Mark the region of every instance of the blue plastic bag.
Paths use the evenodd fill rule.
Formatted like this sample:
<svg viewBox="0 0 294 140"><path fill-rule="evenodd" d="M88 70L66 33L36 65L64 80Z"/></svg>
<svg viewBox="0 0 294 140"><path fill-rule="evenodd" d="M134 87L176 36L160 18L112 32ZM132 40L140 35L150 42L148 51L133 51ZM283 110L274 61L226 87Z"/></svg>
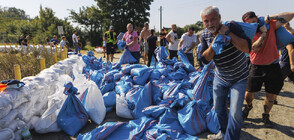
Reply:
<svg viewBox="0 0 294 140"><path fill-rule="evenodd" d="M131 111L133 118L137 119L140 117L144 116L143 112L142 111L144 108L149 106L152 105L152 91L151 86L153 86L149 83L143 87L141 86L137 86L133 88L126 94L126 98L129 108Z"/></svg>
<svg viewBox="0 0 294 140"><path fill-rule="evenodd" d="M216 36L216 37L213 44L212 43L212 47L214 51L216 54L217 55L221 54L223 50L223 46L226 46L230 44L230 39L232 39L228 36L224 35L220 35Z"/></svg>
<svg viewBox="0 0 294 140"><path fill-rule="evenodd" d="M207 65L205 65L200 74L200 76L192 91L193 92L188 92L188 94L191 100L198 100L200 99L204 101L211 102L212 98L212 84L214 76L213 74L212 76L213 71L212 69L214 66L213 62L211 62Z"/></svg>
<svg viewBox="0 0 294 140"><path fill-rule="evenodd" d="M117 45L118 45L118 49L121 50L123 50L126 46L126 42L122 40L118 40Z"/></svg>
<svg viewBox="0 0 294 140"><path fill-rule="evenodd" d="M132 55L128 49L125 49L125 50L121 56L119 60L119 63L122 64L129 64L137 62L137 61Z"/></svg>
<svg viewBox="0 0 294 140"><path fill-rule="evenodd" d="M72 136L73 136L81 129L85 126L88 121L88 115L84 107L79 100L75 95L75 94L79 94L77 92L77 88L73 87L73 85L70 81L69 83L65 85L65 87L64 94L68 95L68 96L63 105L57 117L57 123L59 127L60 128L66 133Z"/></svg>
<svg viewBox="0 0 294 140"><path fill-rule="evenodd" d="M185 54L183 49L180 49L177 53L182 62L185 64L185 69L188 73L196 71L196 70L190 63L186 55L187 54Z"/></svg>
<svg viewBox="0 0 294 140"><path fill-rule="evenodd" d="M205 109L203 109L203 105L205 108L206 104L200 100L196 101L194 100L190 102L184 107L184 108L178 111L178 119L185 132L191 135L195 135L200 134L200 133L205 131L207 128L205 120Z"/></svg>
<svg viewBox="0 0 294 140"><path fill-rule="evenodd" d="M258 24L256 23L246 23L233 21L238 24L239 24L242 29L246 35L246 36L252 40L254 37L256 33L258 26ZM229 26L231 25L227 23L233 23L229 21L227 21L226 20L225 25ZM262 26L262 22L261 24L259 23L260 26Z"/></svg>
<svg viewBox="0 0 294 140"><path fill-rule="evenodd" d="M140 68L144 67L140 64L133 64L131 65L127 65L122 68L122 73L127 74L125 75L130 75L131 70L134 68Z"/></svg>
<svg viewBox="0 0 294 140"><path fill-rule="evenodd" d="M101 89L101 91L102 95L103 95L108 92L114 90L116 84L114 83L116 82L112 82L110 83L106 83L103 85L102 85L100 89Z"/></svg>
<svg viewBox="0 0 294 140"><path fill-rule="evenodd" d="M213 107L210 112L207 113L206 119L207 127L210 131L211 132L215 134L217 134L220 130L220 125L215 111Z"/></svg>
<svg viewBox="0 0 294 140"><path fill-rule="evenodd" d="M160 62L164 59L168 59L166 58L170 55L169 54L165 47L163 46L159 46L161 47L157 47L154 52L156 56L157 61Z"/></svg>
<svg viewBox="0 0 294 140"><path fill-rule="evenodd" d="M110 92L108 92L103 95L104 104L107 109L108 107L107 113L109 110L110 112L112 108L115 107L116 103L116 92L112 91Z"/></svg>

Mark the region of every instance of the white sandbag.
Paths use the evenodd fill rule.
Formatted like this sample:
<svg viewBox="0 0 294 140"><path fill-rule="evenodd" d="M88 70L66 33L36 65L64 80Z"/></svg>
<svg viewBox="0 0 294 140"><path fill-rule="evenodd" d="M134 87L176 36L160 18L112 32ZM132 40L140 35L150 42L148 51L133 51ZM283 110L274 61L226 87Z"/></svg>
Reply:
<svg viewBox="0 0 294 140"><path fill-rule="evenodd" d="M11 122L8 127L10 129L13 131L17 131L16 130L18 124L18 121L21 121L17 118Z"/></svg>
<svg viewBox="0 0 294 140"><path fill-rule="evenodd" d="M4 128L6 129L1 129L0 132L0 139L3 140L14 140L15 138L14 132L10 129L8 128Z"/></svg>
<svg viewBox="0 0 294 140"><path fill-rule="evenodd" d="M0 128L7 128L9 125L10 124L14 121L12 120L15 120L17 115L18 115L18 110L12 110L10 113L0 120Z"/></svg>
<svg viewBox="0 0 294 140"><path fill-rule="evenodd" d="M31 90L34 89L35 89L41 86L42 89L43 85L43 84L45 80L45 78L33 76L28 76L30 77L26 77L21 80L21 81L25 83L25 86L23 87L26 87Z"/></svg>
<svg viewBox="0 0 294 140"><path fill-rule="evenodd" d="M7 96L5 96L0 93L0 119L2 119L4 117L11 111L12 107L10 98Z"/></svg>
<svg viewBox="0 0 294 140"><path fill-rule="evenodd" d="M131 111L128 107L128 104L125 98L125 95L124 94L118 95L117 93L116 98L116 112L117 116L124 118L133 119L133 115L132 117Z"/></svg>
<svg viewBox="0 0 294 140"><path fill-rule="evenodd" d="M35 129L33 128L37 125L36 124L40 119L41 118L37 116L33 116L27 125L28 125L28 127L31 131L31 129Z"/></svg>
<svg viewBox="0 0 294 140"><path fill-rule="evenodd" d="M10 97L9 98L12 103L16 100L19 100L20 98L27 97L27 94L23 92L20 91L22 90L14 89L7 89L5 90L1 93L3 97L4 96Z"/></svg>
<svg viewBox="0 0 294 140"><path fill-rule="evenodd" d="M33 104L32 104L28 102L29 103L26 103L18 107L16 110L18 110L18 113L17 118L19 118L27 123L29 122L34 114L33 111Z"/></svg>
<svg viewBox="0 0 294 140"><path fill-rule="evenodd" d="M22 140L21 130L16 130L18 131L15 131L14 136L15 134L15 140Z"/></svg>
<svg viewBox="0 0 294 140"><path fill-rule="evenodd" d="M86 95L85 100L86 98L84 106L88 113L90 118L96 123L99 124L104 120L106 113L106 106L105 108L103 97L100 90L97 86L93 81L88 81L89 85L87 96Z"/></svg>
<svg viewBox="0 0 294 140"><path fill-rule="evenodd" d="M18 99L13 101L12 104L12 108L15 109L21 105L27 102L29 102L29 100L25 97L21 98Z"/></svg>
<svg viewBox="0 0 294 140"><path fill-rule="evenodd" d="M61 131L57 124L57 117L62 106L63 100L60 100L56 99L57 97L54 99L52 99L52 100L49 107L48 108L41 117L36 123L34 126L35 131L38 133L42 133L57 132Z"/></svg>

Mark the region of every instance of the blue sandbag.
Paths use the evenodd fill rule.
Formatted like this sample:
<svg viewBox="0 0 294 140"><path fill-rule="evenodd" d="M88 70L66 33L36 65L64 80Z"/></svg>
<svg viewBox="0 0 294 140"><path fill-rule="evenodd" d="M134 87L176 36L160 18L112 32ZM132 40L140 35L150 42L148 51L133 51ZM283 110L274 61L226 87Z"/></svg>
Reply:
<svg viewBox="0 0 294 140"><path fill-rule="evenodd" d="M220 35L216 36L216 37L213 44L212 43L212 47L214 51L216 54L217 55L221 54L223 50L223 46L226 46L230 44L230 39L232 39L228 36L224 35Z"/></svg>
<svg viewBox="0 0 294 140"><path fill-rule="evenodd" d="M173 129L169 129L169 127L168 125L158 124L152 127L147 131L146 132L145 137L142 139L148 139L165 140L171 139L174 140L197 140L199 139L195 136L192 136L186 133L183 133L179 131L177 131Z"/></svg>
<svg viewBox="0 0 294 140"><path fill-rule="evenodd" d="M57 123L59 128L60 128L66 133L72 136L73 136L85 126L88 121L88 115L86 110L84 107L75 95L75 94L79 94L77 92L77 88L73 87L73 84L70 82L65 85L65 87L64 94L68 95L68 96L63 105L57 117Z"/></svg>
<svg viewBox="0 0 294 140"><path fill-rule="evenodd" d="M177 53L182 62L185 64L185 68L188 73L196 71L196 70L190 63L186 55L187 54L185 54L183 49L180 49Z"/></svg>
<svg viewBox="0 0 294 140"><path fill-rule="evenodd" d="M206 119L207 127L210 131L211 132L215 134L217 134L220 130L220 125L218 120L217 115L213 107L210 112L207 113Z"/></svg>
<svg viewBox="0 0 294 140"><path fill-rule="evenodd" d="M114 81L117 81L121 79L124 75L121 71L119 73L115 73L114 76Z"/></svg>
<svg viewBox="0 0 294 140"><path fill-rule="evenodd" d="M110 71L104 75L103 82L106 81L109 83L112 82L114 82L114 74L119 73L119 71L114 69L115 70Z"/></svg>
<svg viewBox="0 0 294 140"><path fill-rule="evenodd" d="M258 26L258 24L256 23L246 23L233 21L236 23L239 25L240 25L240 26L246 35L246 36L252 40L254 37L256 33ZM233 22L227 21L226 21L224 24L228 26L230 26L230 24L228 24ZM263 22L264 23L259 23L260 26L263 26L261 25L265 23Z"/></svg>
<svg viewBox="0 0 294 140"><path fill-rule="evenodd" d="M141 76L146 72L151 70L151 69L147 67L142 67L144 68L133 68L131 71L131 76Z"/></svg>
<svg viewBox="0 0 294 140"><path fill-rule="evenodd" d="M126 98L129 108L131 111L133 118L137 119L138 118L144 116L143 112L142 111L144 108L149 106L152 105L152 92L151 86L152 86L150 82L148 84L143 87L141 86L132 88L126 95Z"/></svg>
<svg viewBox="0 0 294 140"><path fill-rule="evenodd" d="M195 85L192 91L193 92L188 92L188 94L191 100L198 100L200 99L204 101L210 102L212 99L212 89L213 75L211 75L212 71L213 71L212 69L214 66L213 62L211 62L207 65L205 65L201 72L199 79Z"/></svg>
<svg viewBox="0 0 294 140"><path fill-rule="evenodd" d="M158 124L163 124L167 126L166 128L168 129L172 129L181 132L183 132L183 129L180 124L178 120L178 118L176 110L171 109L168 105L164 104L160 104L160 105L146 107L143 111L144 113L147 117L151 117L158 120L159 121Z"/></svg>
<svg viewBox="0 0 294 140"><path fill-rule="evenodd" d="M125 50L121 56L119 60L119 63L122 64L129 64L137 62L137 61L132 55L128 49L125 49Z"/></svg>
<svg viewBox="0 0 294 140"><path fill-rule="evenodd" d="M102 94L103 95L108 92L114 90L116 84L113 82L109 83L105 83L104 85L102 85L100 89Z"/></svg>
<svg viewBox="0 0 294 140"><path fill-rule="evenodd" d="M95 70L90 77L91 80L95 82L98 87L100 88L101 83L104 76L102 72L100 71Z"/></svg>
<svg viewBox="0 0 294 140"><path fill-rule="evenodd" d="M205 102L203 102L200 100L196 101L194 100L190 102L184 107L184 108L178 111L178 119L185 132L191 135L195 135L199 134L207 129L205 121L205 110L203 109L203 105L204 107L206 106Z"/></svg>
<svg viewBox="0 0 294 140"><path fill-rule="evenodd" d="M185 78L189 78L186 76L188 76L186 72L183 68L178 69L176 72L174 72L168 74L169 78L169 79L174 80L181 80Z"/></svg>
<svg viewBox="0 0 294 140"><path fill-rule="evenodd" d="M127 75L130 75L131 70L134 68L140 68L144 67L140 64L133 64L131 65L127 65L122 68L122 72Z"/></svg>
<svg viewBox="0 0 294 140"><path fill-rule="evenodd" d="M101 126L95 129L88 133L82 135L80 134L78 135L77 140L91 140L106 139L110 140L131 139L142 139L145 134L145 132L153 126L156 125L157 121L149 118L143 117L141 118L136 120L132 120L127 123L123 122L108 122Z"/></svg>
<svg viewBox="0 0 294 140"><path fill-rule="evenodd" d="M122 95L120 94L124 93L125 94L133 87L127 84L122 84L120 85L115 86L115 88L116 94Z"/></svg>
<svg viewBox="0 0 294 140"><path fill-rule="evenodd" d="M151 73L151 72L150 68L149 70L144 72L141 76L134 76L133 79L135 85L142 85L142 86L146 84L147 80L148 80Z"/></svg>
<svg viewBox="0 0 294 140"><path fill-rule="evenodd" d="M150 82L152 80L159 80L161 76L161 73L156 69L152 70L152 71L149 78Z"/></svg>
<svg viewBox="0 0 294 140"><path fill-rule="evenodd" d="M119 50L123 50L126 46L126 42L122 40L118 40L117 45Z"/></svg>
<svg viewBox="0 0 294 140"><path fill-rule="evenodd" d="M110 92L108 92L103 95L104 104L106 108L109 107L115 107L116 103L116 92L112 91Z"/></svg>
<svg viewBox="0 0 294 140"><path fill-rule="evenodd" d="M166 59L168 59L166 58L170 55L169 54L165 47L163 46L159 46L161 47L157 47L154 52L156 56L157 61L160 62L162 61L160 60Z"/></svg>

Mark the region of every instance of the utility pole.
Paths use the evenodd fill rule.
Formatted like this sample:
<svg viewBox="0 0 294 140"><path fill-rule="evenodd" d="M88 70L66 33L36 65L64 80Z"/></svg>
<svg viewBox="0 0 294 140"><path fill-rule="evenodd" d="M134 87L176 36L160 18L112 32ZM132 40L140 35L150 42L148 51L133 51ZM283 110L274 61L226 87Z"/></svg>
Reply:
<svg viewBox="0 0 294 140"><path fill-rule="evenodd" d="M160 27L159 32L162 28L162 7L161 5L159 11L160 9Z"/></svg>

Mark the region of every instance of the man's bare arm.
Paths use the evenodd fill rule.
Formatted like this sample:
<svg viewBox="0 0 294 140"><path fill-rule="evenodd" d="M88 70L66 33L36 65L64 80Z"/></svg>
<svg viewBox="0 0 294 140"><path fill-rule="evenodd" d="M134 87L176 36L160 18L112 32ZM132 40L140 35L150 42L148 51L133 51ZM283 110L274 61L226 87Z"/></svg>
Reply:
<svg viewBox="0 0 294 140"><path fill-rule="evenodd" d="M169 43L173 44L175 43L171 41L171 35L169 33L166 38Z"/></svg>
<svg viewBox="0 0 294 140"><path fill-rule="evenodd" d="M277 20L276 24L276 28L279 28L288 22L293 19L294 15L294 13L290 12L286 12L282 13L274 15L269 15L266 17L265 18L265 22L268 23L269 23L269 21L273 20Z"/></svg>

